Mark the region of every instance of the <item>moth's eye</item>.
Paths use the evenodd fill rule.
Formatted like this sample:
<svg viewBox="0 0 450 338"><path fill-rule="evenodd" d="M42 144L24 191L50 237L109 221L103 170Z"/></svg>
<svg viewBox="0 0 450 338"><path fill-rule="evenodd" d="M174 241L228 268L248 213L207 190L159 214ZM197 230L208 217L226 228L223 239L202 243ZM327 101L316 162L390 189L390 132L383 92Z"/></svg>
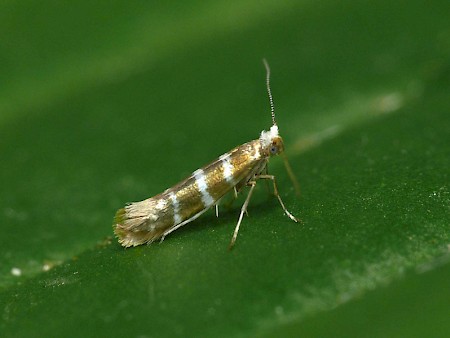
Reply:
<svg viewBox="0 0 450 338"><path fill-rule="evenodd" d="M270 149L271 154L277 154L278 150L278 147L274 145L272 145Z"/></svg>

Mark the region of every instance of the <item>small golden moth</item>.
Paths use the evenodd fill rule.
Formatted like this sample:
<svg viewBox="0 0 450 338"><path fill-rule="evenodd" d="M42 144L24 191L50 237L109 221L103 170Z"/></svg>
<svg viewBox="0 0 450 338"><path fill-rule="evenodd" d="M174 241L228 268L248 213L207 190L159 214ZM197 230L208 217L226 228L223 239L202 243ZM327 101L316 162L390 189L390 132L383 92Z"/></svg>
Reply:
<svg viewBox="0 0 450 338"><path fill-rule="evenodd" d="M249 187L249 191L240 213L229 247L231 249L235 243L240 226L258 179L272 180L274 192L285 214L293 221L299 222L286 208L280 196L274 176L268 174L267 165L271 156L283 154L284 146L275 118L274 107L270 84L270 69L267 60L263 60L266 70L266 85L270 103L272 119L272 125L269 131L262 131L258 139L243 144L222 155L218 159L198 170L181 182L157 195L139 202L130 203L123 208L118 210L114 219L114 232L122 246L127 247L136 246L160 239L161 241L170 233L184 225L196 219L214 205L218 216L218 204L221 198L229 192L234 191L235 198L244 187ZM298 193L298 184L293 174L286 157L284 157L286 168Z"/></svg>

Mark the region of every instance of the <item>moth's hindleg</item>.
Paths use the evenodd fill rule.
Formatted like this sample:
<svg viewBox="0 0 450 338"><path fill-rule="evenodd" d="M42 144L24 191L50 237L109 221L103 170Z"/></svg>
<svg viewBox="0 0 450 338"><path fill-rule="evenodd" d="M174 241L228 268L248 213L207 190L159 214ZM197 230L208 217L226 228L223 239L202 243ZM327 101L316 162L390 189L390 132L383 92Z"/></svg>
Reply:
<svg viewBox="0 0 450 338"><path fill-rule="evenodd" d="M243 217L244 213L247 213L247 207L249 203L251 196L256 185L256 181L250 181L246 184L250 185L250 189L247 196L245 201L241 209L240 215L236 226L233 235L232 239L230 243L229 248L231 250L235 243Z"/></svg>

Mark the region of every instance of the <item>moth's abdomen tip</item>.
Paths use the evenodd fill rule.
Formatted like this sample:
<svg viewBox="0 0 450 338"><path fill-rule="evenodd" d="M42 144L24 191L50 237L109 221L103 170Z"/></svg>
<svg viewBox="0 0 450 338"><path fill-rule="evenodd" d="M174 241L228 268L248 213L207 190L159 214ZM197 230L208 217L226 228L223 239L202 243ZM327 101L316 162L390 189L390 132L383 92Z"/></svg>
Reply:
<svg viewBox="0 0 450 338"><path fill-rule="evenodd" d="M115 215L113 223L113 231L119 242L125 248L138 246L146 243L150 243L161 236L163 230L148 229L148 217L141 216L137 217L130 209L129 207L118 209Z"/></svg>
<svg viewBox="0 0 450 338"><path fill-rule="evenodd" d="M128 239L127 238L127 232L129 232L125 229L124 224L126 220L126 212L125 208L121 208L119 209L118 209L114 217L113 224L114 233L117 238L118 238L118 242L124 247L128 247L133 246L133 243Z"/></svg>
<svg viewBox="0 0 450 338"><path fill-rule="evenodd" d="M143 244L143 242L140 237L138 233L134 233L131 231L124 229L123 225L121 224L115 224L114 229L114 233L117 238L119 243L125 248L137 246Z"/></svg>

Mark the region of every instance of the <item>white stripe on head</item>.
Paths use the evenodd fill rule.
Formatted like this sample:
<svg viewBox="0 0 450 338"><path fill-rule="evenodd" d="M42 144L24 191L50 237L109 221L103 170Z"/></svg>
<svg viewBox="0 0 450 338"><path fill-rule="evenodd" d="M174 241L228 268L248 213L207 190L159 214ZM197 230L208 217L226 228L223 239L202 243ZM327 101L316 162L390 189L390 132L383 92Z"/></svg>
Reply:
<svg viewBox="0 0 450 338"><path fill-rule="evenodd" d="M269 146L272 142L274 138L279 136L278 126L277 125L273 125L270 129L269 131L262 131L260 136L260 140L262 148L265 148Z"/></svg>

